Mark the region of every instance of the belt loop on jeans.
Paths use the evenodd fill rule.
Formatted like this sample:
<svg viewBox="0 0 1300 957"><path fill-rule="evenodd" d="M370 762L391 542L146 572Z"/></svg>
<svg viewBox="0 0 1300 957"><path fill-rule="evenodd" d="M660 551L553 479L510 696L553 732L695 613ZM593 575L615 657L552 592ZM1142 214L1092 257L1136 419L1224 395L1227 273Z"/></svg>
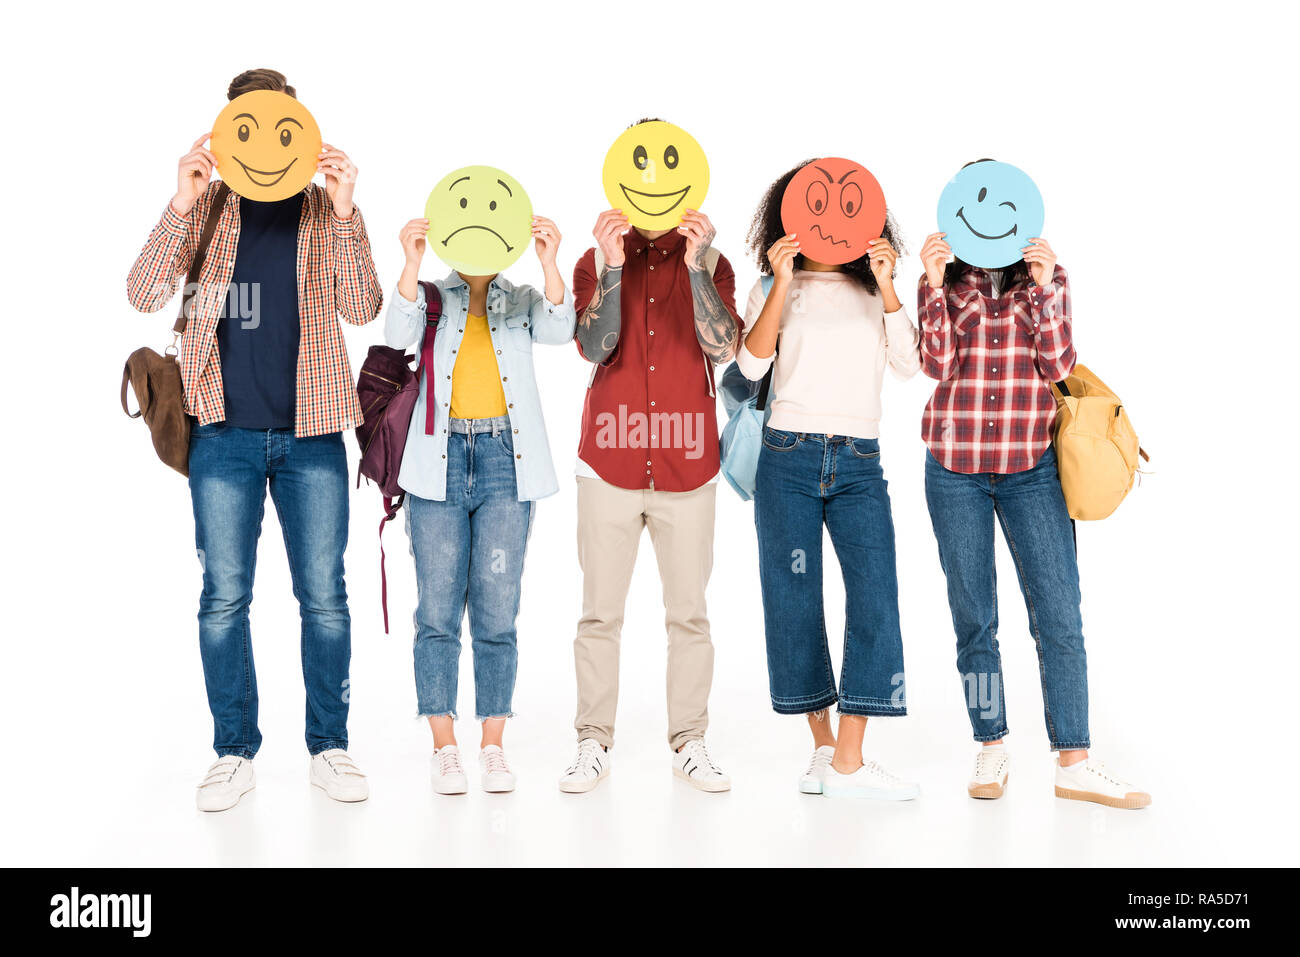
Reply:
<svg viewBox="0 0 1300 957"><path fill-rule="evenodd" d="M494 437L509 428L509 415L496 417L474 419L450 418L448 427L451 432L466 434L491 433Z"/></svg>

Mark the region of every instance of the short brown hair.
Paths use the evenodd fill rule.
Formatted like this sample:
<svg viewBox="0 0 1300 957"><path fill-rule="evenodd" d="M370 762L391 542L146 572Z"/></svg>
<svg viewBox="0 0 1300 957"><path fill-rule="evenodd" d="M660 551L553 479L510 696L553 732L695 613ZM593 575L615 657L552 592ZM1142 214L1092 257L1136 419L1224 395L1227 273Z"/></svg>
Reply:
<svg viewBox="0 0 1300 957"><path fill-rule="evenodd" d="M228 99L232 100L245 93L258 90L268 90L282 92L296 98L296 90L287 84L286 77L280 72L267 68L260 68L246 71L236 76L231 82L228 89Z"/></svg>

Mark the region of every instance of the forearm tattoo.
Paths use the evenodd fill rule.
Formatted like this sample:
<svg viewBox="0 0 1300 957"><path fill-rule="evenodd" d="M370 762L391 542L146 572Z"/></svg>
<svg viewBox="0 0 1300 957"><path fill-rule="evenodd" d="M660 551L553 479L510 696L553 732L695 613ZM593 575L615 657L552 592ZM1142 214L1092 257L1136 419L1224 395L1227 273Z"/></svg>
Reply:
<svg viewBox="0 0 1300 957"><path fill-rule="evenodd" d="M602 362L609 358L617 345L621 330L621 287L622 267L606 267L601 271L593 297L583 314L575 333L585 357L591 362Z"/></svg>
<svg viewBox="0 0 1300 957"><path fill-rule="evenodd" d="M724 304L707 269L690 267L689 274L694 306L694 313L697 338L704 352L715 364L725 362L734 355L738 337L738 326L736 320Z"/></svg>

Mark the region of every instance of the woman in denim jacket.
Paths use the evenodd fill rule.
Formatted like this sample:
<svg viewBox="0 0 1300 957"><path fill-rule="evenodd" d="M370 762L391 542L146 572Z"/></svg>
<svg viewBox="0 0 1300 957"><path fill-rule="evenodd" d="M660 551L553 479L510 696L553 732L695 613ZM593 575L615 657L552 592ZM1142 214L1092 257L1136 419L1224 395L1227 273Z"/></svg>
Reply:
<svg viewBox="0 0 1300 957"><path fill-rule="evenodd" d="M438 283L443 310L435 334L432 367L424 372L399 475L407 504L407 528L417 572L418 604L415 616L414 666L419 714L428 719L434 738L432 778L436 793L463 793L469 787L454 733L461 623L468 606L475 672L476 716L483 726L479 759L482 787L488 791L513 791L515 781L502 750L502 735L511 707L517 665L516 626L523 564L535 501L558 491L531 360L534 343L560 344L572 341L576 314L555 260L561 236L552 220L534 216L531 236L545 275L545 291L513 284L500 275L471 276L452 271ZM427 219L414 219L400 233L406 263L386 314L385 339L394 349L421 345L426 323L424 290L416 278L426 246Z"/></svg>

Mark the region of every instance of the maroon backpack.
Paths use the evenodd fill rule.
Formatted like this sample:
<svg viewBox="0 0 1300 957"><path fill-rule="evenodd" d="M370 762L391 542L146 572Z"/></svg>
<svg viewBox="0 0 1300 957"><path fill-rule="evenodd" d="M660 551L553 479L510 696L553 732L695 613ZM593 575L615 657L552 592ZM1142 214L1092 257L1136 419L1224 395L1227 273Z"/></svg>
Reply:
<svg viewBox="0 0 1300 957"><path fill-rule="evenodd" d="M418 368L413 372L409 364L414 357L400 350L381 345L371 346L358 376L357 393L363 413L363 422L355 431L361 454L358 469L357 487L363 477L377 485L383 495L384 515L379 527L381 558L381 583L385 634L389 632L386 573L382 537L385 524L396 516L403 503L405 494L398 484L398 476L420 386L421 373L432 361L434 338L442 307L440 295L435 283L421 281L426 301L426 328L420 347ZM433 409L432 388L430 384L429 409Z"/></svg>

